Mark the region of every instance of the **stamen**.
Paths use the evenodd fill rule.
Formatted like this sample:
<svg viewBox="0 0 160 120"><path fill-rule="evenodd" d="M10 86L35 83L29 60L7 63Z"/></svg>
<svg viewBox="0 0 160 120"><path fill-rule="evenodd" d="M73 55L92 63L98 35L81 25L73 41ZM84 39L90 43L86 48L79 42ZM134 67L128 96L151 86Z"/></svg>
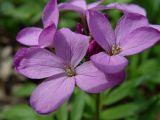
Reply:
<svg viewBox="0 0 160 120"><path fill-rule="evenodd" d="M121 48L119 46L115 45L113 45L112 48L112 55L116 55L120 53L121 52Z"/></svg>
<svg viewBox="0 0 160 120"><path fill-rule="evenodd" d="M76 74L76 73L74 69L68 66L65 66L65 72L69 78L70 77L77 75Z"/></svg>

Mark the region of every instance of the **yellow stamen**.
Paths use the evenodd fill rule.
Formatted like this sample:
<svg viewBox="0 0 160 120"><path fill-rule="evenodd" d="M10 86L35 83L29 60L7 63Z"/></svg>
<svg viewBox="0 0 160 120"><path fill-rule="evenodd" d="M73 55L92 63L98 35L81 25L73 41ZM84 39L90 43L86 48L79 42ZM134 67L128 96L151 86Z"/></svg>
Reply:
<svg viewBox="0 0 160 120"><path fill-rule="evenodd" d="M66 68L65 66L65 71L67 75L67 76L71 77L76 75L75 70L72 68L67 66Z"/></svg>
<svg viewBox="0 0 160 120"><path fill-rule="evenodd" d="M112 48L112 55L116 55L120 53L121 52L121 48L119 46L113 45Z"/></svg>

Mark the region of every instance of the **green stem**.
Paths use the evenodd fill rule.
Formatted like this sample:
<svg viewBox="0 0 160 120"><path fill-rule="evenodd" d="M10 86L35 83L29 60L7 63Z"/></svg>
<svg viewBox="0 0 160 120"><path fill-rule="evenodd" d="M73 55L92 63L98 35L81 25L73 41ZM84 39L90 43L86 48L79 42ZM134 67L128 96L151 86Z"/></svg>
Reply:
<svg viewBox="0 0 160 120"><path fill-rule="evenodd" d="M95 120L100 120L100 94L97 94L96 97L96 109Z"/></svg>

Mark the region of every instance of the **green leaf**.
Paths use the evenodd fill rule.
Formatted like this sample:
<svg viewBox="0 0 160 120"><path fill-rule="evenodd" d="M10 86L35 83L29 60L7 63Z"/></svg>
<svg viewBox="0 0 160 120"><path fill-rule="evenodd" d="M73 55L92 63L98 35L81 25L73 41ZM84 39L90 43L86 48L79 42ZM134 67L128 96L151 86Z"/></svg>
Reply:
<svg viewBox="0 0 160 120"><path fill-rule="evenodd" d="M117 88L111 91L110 92L107 97L108 98L103 99L103 104L105 105L112 104L124 98L130 94L131 92L132 94L133 87L134 89L133 82L131 81L126 82L128 81L125 82L122 84Z"/></svg>
<svg viewBox="0 0 160 120"><path fill-rule="evenodd" d="M132 1L133 0L104 0L103 4L107 4L115 2L122 3L128 3Z"/></svg>
<svg viewBox="0 0 160 120"><path fill-rule="evenodd" d="M107 119L112 120L113 119L118 120L116 119L121 119L129 116L136 115L137 112L139 111L140 105L133 103L128 103L126 104L120 105L113 108L108 109L102 112L102 119L106 120Z"/></svg>
<svg viewBox="0 0 160 120"><path fill-rule="evenodd" d="M15 9L14 5L10 2L6 1L2 2L0 5L0 9L2 13L2 14L7 15L13 14L13 13Z"/></svg>
<svg viewBox="0 0 160 120"><path fill-rule="evenodd" d="M107 105L113 104L121 100L126 98L127 97L131 97L135 91L136 91L138 86L139 86L143 83L149 80L150 80L151 76L147 76L145 75L143 76L142 76L138 78L133 79L126 81L125 81L118 87L114 89L109 91L107 95L104 98L103 96L102 103L102 104Z"/></svg>
<svg viewBox="0 0 160 120"><path fill-rule="evenodd" d="M14 105L8 108L4 111L0 113L0 118L7 120L53 120L52 115L41 115L36 113L30 106L24 104L20 104L18 105Z"/></svg>
<svg viewBox="0 0 160 120"><path fill-rule="evenodd" d="M85 94L85 102L88 110L89 108L90 112L94 112L95 105L95 101L92 95L90 94Z"/></svg>
<svg viewBox="0 0 160 120"><path fill-rule="evenodd" d="M22 97L26 97L30 96L33 90L35 89L36 85L31 83L27 83L29 84L20 85L22 86L17 86L13 91L13 95Z"/></svg>
<svg viewBox="0 0 160 120"><path fill-rule="evenodd" d="M77 17L79 19L80 18L79 14L72 12L74 13L70 12L60 12L62 13L60 18L58 28L67 27L71 28L75 28L77 21L78 23Z"/></svg>
<svg viewBox="0 0 160 120"><path fill-rule="evenodd" d="M153 60L149 60L141 64L139 68L139 73L144 74L149 74L153 73L159 68L158 61L155 59L151 59Z"/></svg>
<svg viewBox="0 0 160 120"><path fill-rule="evenodd" d="M35 120L54 120L53 115L54 114L46 115L41 115L37 114L37 119Z"/></svg>
<svg viewBox="0 0 160 120"><path fill-rule="evenodd" d="M59 108L56 114L56 115L58 119L59 120L67 120L68 118L68 112L67 107L67 103L66 103L61 107Z"/></svg>
<svg viewBox="0 0 160 120"><path fill-rule="evenodd" d="M132 79L137 77L138 73L137 69L140 57L139 55L133 55L135 56L131 56L130 59L130 64L129 69L130 67L130 73L129 71L130 75L130 79L131 77Z"/></svg>
<svg viewBox="0 0 160 120"><path fill-rule="evenodd" d="M33 109L29 107L29 106L21 104L22 105L15 105L9 108L5 111L1 113L1 117L4 119L9 120L35 120L36 118L36 113L32 110Z"/></svg>
<svg viewBox="0 0 160 120"><path fill-rule="evenodd" d="M85 105L85 97L84 92L83 92L79 90L76 95L75 99L73 103L73 106L71 114L71 120L81 120L83 114L83 110Z"/></svg>

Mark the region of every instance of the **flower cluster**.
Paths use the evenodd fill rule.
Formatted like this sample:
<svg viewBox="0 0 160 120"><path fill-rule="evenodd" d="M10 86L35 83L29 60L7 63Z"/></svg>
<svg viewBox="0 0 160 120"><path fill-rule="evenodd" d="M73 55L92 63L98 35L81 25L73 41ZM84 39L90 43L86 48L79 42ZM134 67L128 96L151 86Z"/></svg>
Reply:
<svg viewBox="0 0 160 120"><path fill-rule="evenodd" d="M160 40L160 27L157 25L150 25L146 17L146 13L144 9L134 4L122 4L114 3L107 5L101 5L102 1L95 2L88 5L86 4L85 0L72 0L67 3L62 3L58 5L57 0L50 0L44 9L42 17L43 28L33 27L29 27L25 28L19 32L16 39L20 43L30 47L24 47L17 51L14 60L15 69L21 74L32 79L42 79L46 78L33 92L30 101L31 106L40 114L46 114L54 111L70 98L75 86L77 86L81 89L89 93L99 93L120 83L125 79L125 69L128 64L127 56L139 53L151 47ZM77 32L73 32L68 28L61 28L59 31L57 28L59 20L59 12L62 10L70 10L79 13L83 22L77 25ZM116 9L122 11L123 15L120 19L114 31L108 19L105 14L100 11L104 10L108 10L111 9Z"/></svg>

